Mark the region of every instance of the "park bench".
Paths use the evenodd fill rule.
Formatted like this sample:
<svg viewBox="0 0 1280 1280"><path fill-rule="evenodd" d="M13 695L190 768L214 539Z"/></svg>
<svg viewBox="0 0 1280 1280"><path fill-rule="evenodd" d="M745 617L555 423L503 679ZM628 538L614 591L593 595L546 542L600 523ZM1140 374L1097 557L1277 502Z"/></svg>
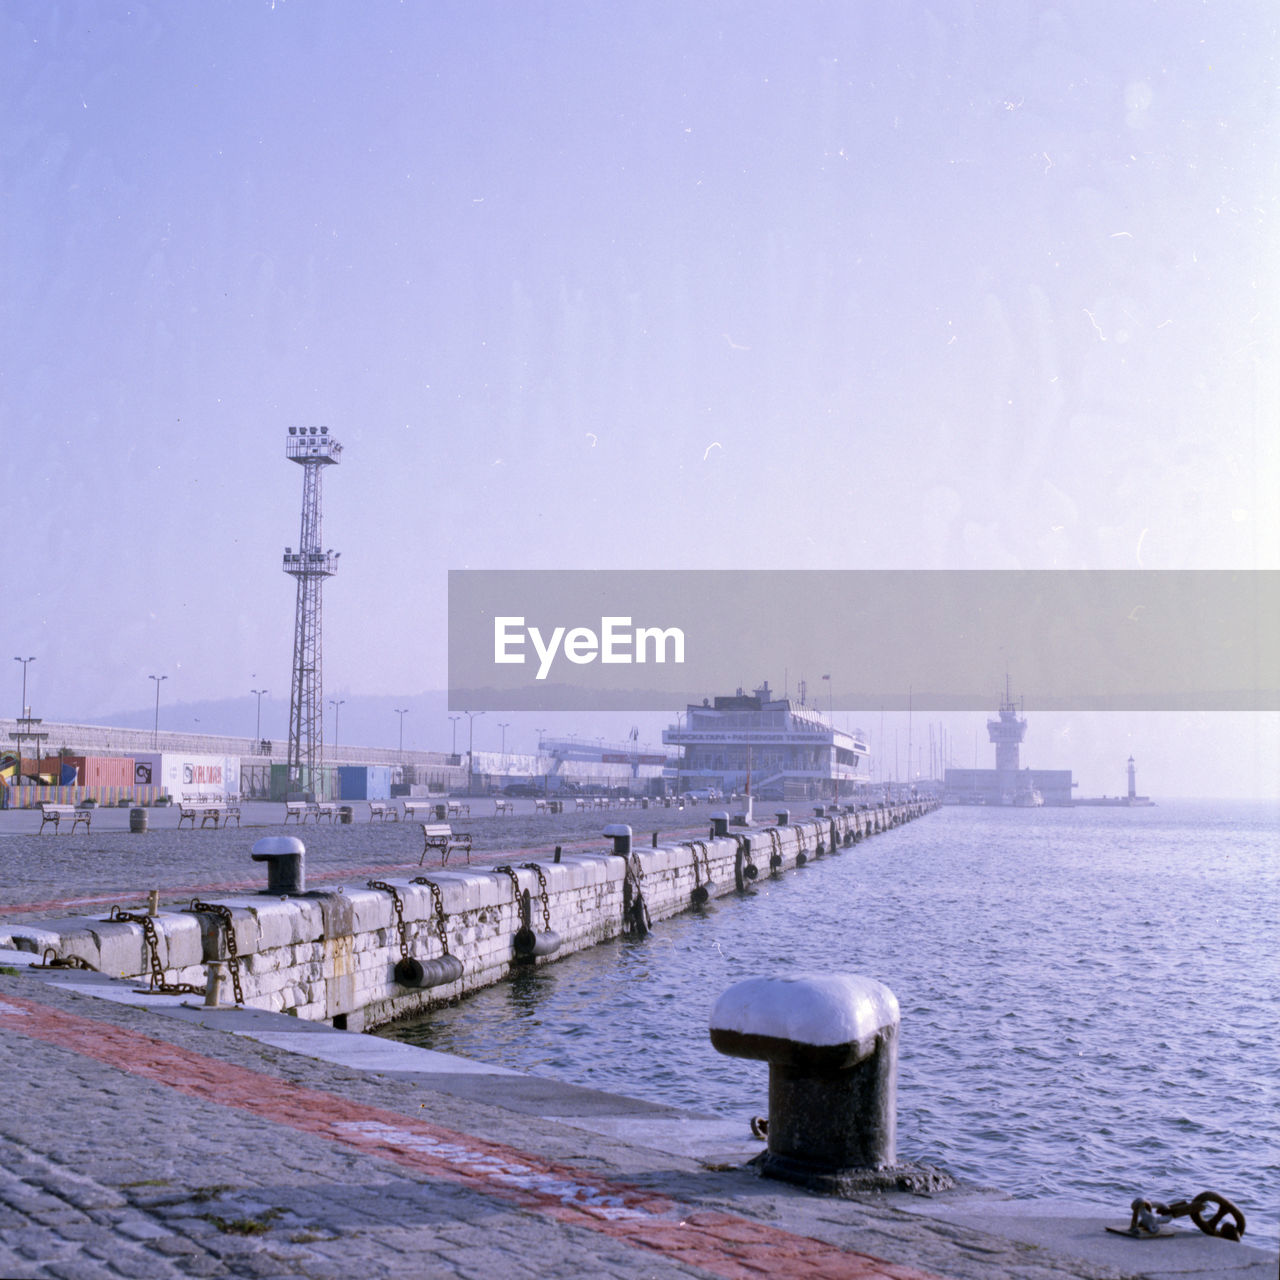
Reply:
<svg viewBox="0 0 1280 1280"><path fill-rule="evenodd" d="M40 830L42 833L46 824L52 824L56 833L60 828L60 822L64 819L72 819L71 829L73 833L78 825L83 823L88 832L93 810L72 805L60 805L44 803L42 807L42 818Z"/></svg>
<svg viewBox="0 0 1280 1280"><path fill-rule="evenodd" d="M441 852L441 865L446 865L450 851L456 848L465 849L469 864L472 847L472 837L470 833L454 833L449 824L422 824L424 839L424 848L420 863L424 863L427 852L438 848Z"/></svg>
<svg viewBox="0 0 1280 1280"><path fill-rule="evenodd" d="M417 799L407 799L403 800L404 808L404 815L407 820L414 818L420 813L424 812L429 815L433 815L437 805L436 801Z"/></svg>
<svg viewBox="0 0 1280 1280"><path fill-rule="evenodd" d="M179 830L184 821L189 821L194 830L196 817L200 816L200 824L202 828L211 822L216 829L219 825L227 826L234 817L236 825L240 826L241 810L238 804L220 801L190 800L179 802Z"/></svg>
<svg viewBox="0 0 1280 1280"><path fill-rule="evenodd" d="M534 801L534 809L535 813L539 812L548 813L548 800L541 798L536 798Z"/></svg>
<svg viewBox="0 0 1280 1280"><path fill-rule="evenodd" d="M317 802L308 806L308 815L313 816L318 826L321 818L325 818L332 823L336 817L337 805L332 802Z"/></svg>
<svg viewBox="0 0 1280 1280"><path fill-rule="evenodd" d="M513 803L509 800L501 799L495 799L495 816L505 814L509 814L513 813L514 809Z"/></svg>
<svg viewBox="0 0 1280 1280"><path fill-rule="evenodd" d="M369 821L373 823L375 819L383 821L399 821L399 809L393 804L389 805L383 802L374 801L369 803Z"/></svg>
<svg viewBox="0 0 1280 1280"><path fill-rule="evenodd" d="M450 818L464 816L470 816L470 805L466 803L454 801L449 801L447 807L447 813Z"/></svg>
<svg viewBox="0 0 1280 1280"><path fill-rule="evenodd" d="M286 812L285 817L286 824L292 816L300 825L305 821L308 806L306 801L285 801Z"/></svg>
<svg viewBox="0 0 1280 1280"><path fill-rule="evenodd" d="M585 798L579 797L575 799L575 806L577 811L585 811L588 806L588 802Z"/></svg>

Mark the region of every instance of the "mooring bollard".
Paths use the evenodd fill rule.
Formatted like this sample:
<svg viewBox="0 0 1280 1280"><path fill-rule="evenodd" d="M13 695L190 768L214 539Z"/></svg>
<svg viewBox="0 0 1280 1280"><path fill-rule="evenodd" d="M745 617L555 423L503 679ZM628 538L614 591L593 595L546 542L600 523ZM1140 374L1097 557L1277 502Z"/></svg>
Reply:
<svg viewBox="0 0 1280 1280"><path fill-rule="evenodd" d="M605 826L602 834L612 839L614 844L613 854L629 858L632 848L632 828L625 824L611 824Z"/></svg>
<svg viewBox="0 0 1280 1280"><path fill-rule="evenodd" d="M300 894L305 893L305 846L299 838L290 836L274 836L261 838L252 846L252 860L266 862L268 867L268 886L263 892L279 895Z"/></svg>
<svg viewBox="0 0 1280 1280"><path fill-rule="evenodd" d="M875 1188L938 1189L951 1181L933 1169L896 1164L896 1075L899 1005L891 989L871 977L837 974L805 974L789 977L748 979L729 988L717 1000L710 1018L710 1039L717 1052L769 1062L768 1150L760 1165L763 1174L838 1195Z"/></svg>
<svg viewBox="0 0 1280 1280"><path fill-rule="evenodd" d="M727 811L718 811L710 814L711 830L710 834L712 838L727 837L729 825L729 815Z"/></svg>
<svg viewBox="0 0 1280 1280"><path fill-rule="evenodd" d="M790 816L790 810L783 809L775 812L776 826L783 826L788 825Z"/></svg>

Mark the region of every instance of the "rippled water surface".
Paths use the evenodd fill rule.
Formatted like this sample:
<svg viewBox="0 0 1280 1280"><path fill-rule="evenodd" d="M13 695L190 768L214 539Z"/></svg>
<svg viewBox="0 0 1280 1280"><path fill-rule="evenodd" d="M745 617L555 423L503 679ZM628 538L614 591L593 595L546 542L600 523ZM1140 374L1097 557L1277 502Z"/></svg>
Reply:
<svg viewBox="0 0 1280 1280"><path fill-rule="evenodd" d="M942 1164L958 1175L1023 1196L1067 1195L1124 1209L1135 1193L1170 1199L1213 1187L1237 1201L1250 1217L1249 1238L1274 1243L1280 1223L1280 927L1280 813L1273 806L1189 801L1136 810L947 808L760 887L753 897L719 899L710 911L658 923L651 938L604 945L538 970L387 1032L415 1043L589 1086L747 1120L766 1111L766 1065L719 1056L707 1041L708 1012L718 992L743 977L808 970L860 972L887 982L900 1000L899 1154Z"/></svg>

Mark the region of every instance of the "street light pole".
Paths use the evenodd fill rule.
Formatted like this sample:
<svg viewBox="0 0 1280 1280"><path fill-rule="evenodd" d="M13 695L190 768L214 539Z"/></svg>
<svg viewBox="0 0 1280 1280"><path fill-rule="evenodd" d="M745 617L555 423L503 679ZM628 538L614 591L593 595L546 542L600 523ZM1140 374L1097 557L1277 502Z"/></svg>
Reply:
<svg viewBox="0 0 1280 1280"><path fill-rule="evenodd" d="M252 689L249 691L257 697L257 715L255 736L257 741L261 742L260 724L261 714L261 697L270 691L264 689L260 690L256 689Z"/></svg>
<svg viewBox="0 0 1280 1280"><path fill-rule="evenodd" d="M467 792L468 796L473 795L474 765L473 740L474 718L484 714L483 710L479 712L463 711L469 721L468 757L468 781Z"/></svg>
<svg viewBox="0 0 1280 1280"><path fill-rule="evenodd" d="M339 710L346 700L337 700L329 699L329 705L334 708L335 714L334 744L334 759L336 764L339 739Z"/></svg>
<svg viewBox="0 0 1280 1280"><path fill-rule="evenodd" d="M452 729L452 743L451 754L456 758L457 753L456 744L456 731L457 722L462 718L461 714L447 717L451 721Z"/></svg>
<svg viewBox="0 0 1280 1280"><path fill-rule="evenodd" d="M535 731L537 735L537 739L536 756L541 757L542 753L542 739L546 729L542 727L536 727ZM549 792L549 773L544 771L543 775L544 781L544 798Z"/></svg>
<svg viewBox="0 0 1280 1280"><path fill-rule="evenodd" d="M155 682L155 716L153 726L153 750L158 750L158 718L160 694L160 685L162 681L168 678L166 674L157 676L153 674L148 677Z"/></svg>
<svg viewBox="0 0 1280 1280"><path fill-rule="evenodd" d="M502 755L505 756L505 732L506 728L510 727L510 722L499 722L498 726L501 731L501 746L500 750Z"/></svg>
<svg viewBox="0 0 1280 1280"><path fill-rule="evenodd" d="M403 752L403 716L408 713L408 709L393 709L399 717L399 750L402 755Z"/></svg>
<svg viewBox="0 0 1280 1280"><path fill-rule="evenodd" d="M22 664L23 672L22 697L22 704L19 718L23 718L27 717L28 710L26 701L27 681L27 667L29 663L36 660L34 656L25 658L15 657L14 660Z"/></svg>

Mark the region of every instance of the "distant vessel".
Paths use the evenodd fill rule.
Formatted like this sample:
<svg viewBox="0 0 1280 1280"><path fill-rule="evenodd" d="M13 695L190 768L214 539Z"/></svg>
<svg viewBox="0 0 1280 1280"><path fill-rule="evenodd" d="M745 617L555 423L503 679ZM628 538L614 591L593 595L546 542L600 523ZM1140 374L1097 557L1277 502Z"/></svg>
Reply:
<svg viewBox="0 0 1280 1280"><path fill-rule="evenodd" d="M1030 779L1030 772L1028 769L1026 780L1011 797L1012 806L1023 808L1033 808L1043 806L1045 802L1043 795Z"/></svg>

